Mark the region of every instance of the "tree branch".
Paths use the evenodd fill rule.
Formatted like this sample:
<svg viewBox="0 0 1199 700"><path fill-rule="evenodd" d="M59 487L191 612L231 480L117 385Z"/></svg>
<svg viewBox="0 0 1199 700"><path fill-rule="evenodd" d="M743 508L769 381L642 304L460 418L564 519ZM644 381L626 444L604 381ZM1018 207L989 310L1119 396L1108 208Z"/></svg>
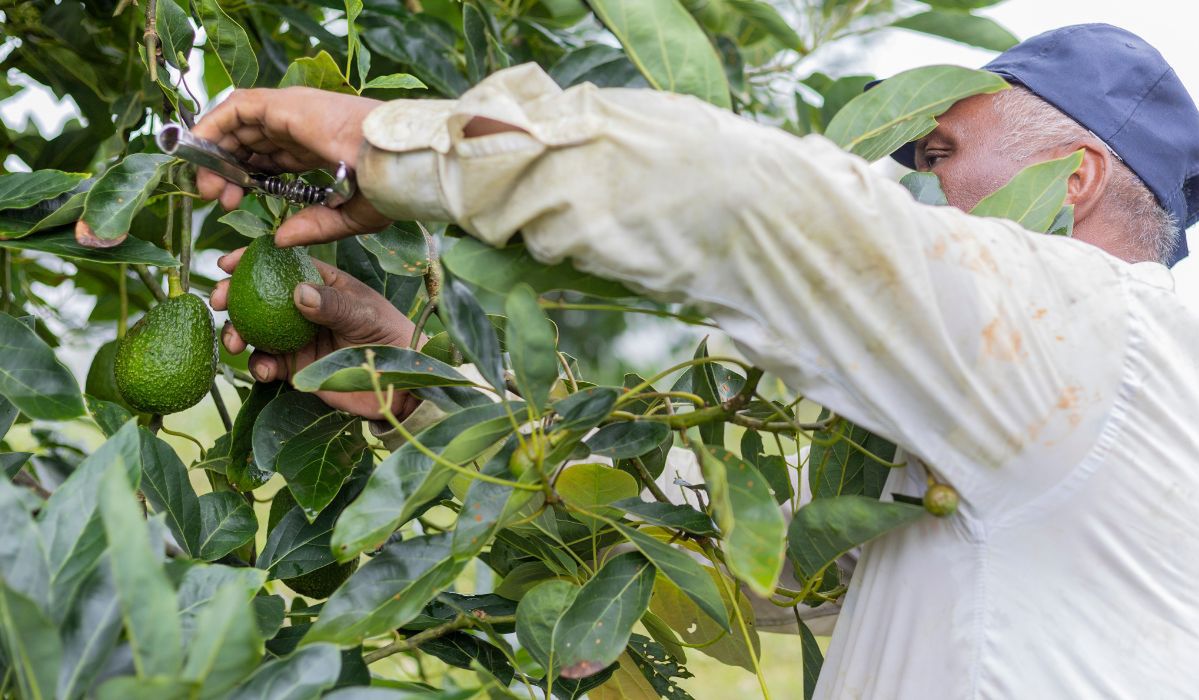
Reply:
<svg viewBox="0 0 1199 700"><path fill-rule="evenodd" d="M456 631L477 626L481 623L493 624L502 624L513 623L517 620L515 615L498 616L489 616L479 610L470 615L463 614L445 623L422 631L408 638L399 640L365 655L364 660L367 665L392 655L418 648L421 644L446 635Z"/></svg>

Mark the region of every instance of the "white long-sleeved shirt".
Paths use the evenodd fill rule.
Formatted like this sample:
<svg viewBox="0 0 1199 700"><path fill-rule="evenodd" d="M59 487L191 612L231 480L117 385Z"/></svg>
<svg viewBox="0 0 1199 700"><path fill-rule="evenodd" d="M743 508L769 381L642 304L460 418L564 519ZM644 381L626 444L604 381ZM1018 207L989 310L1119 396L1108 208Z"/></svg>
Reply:
<svg viewBox="0 0 1199 700"><path fill-rule="evenodd" d="M496 73L455 101L394 101L377 108L366 121L359 185L380 211L398 219L452 219L485 242L502 244L519 229L533 255L546 262L571 258L576 266L660 297L698 302L754 362L821 404L904 447L960 492L963 505L950 519L925 518L865 546L826 659L816 695L826 698L1191 698L1199 684L1199 524L1194 501L1199 490L1199 362L1199 318L1176 298L1168 269L1154 264L1129 265L1082 241L1030 233L1014 224L916 204L905 190L817 135L800 139L680 95L582 85L562 92L541 70L528 64ZM518 126L522 131L465 139L461 127L478 115ZM885 491L919 495L925 488L920 466L894 470Z"/></svg>

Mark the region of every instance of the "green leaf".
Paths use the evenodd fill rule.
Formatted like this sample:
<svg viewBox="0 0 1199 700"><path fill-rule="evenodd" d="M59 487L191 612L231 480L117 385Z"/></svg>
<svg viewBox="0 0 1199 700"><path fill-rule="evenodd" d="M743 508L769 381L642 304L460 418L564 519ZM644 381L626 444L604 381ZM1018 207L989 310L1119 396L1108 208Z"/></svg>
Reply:
<svg viewBox="0 0 1199 700"><path fill-rule="evenodd" d="M360 419L356 416L334 411L327 414L287 440L278 453L276 468L286 479L288 488L311 522L333 499L349 477L354 465L367 445L360 429Z"/></svg>
<svg viewBox="0 0 1199 700"><path fill-rule="evenodd" d="M205 494L198 499L202 529L202 535L198 552L199 558L210 561L218 559L252 540L257 530L257 522L253 509L240 494L229 491L218 491Z"/></svg>
<svg viewBox="0 0 1199 700"><path fill-rule="evenodd" d="M62 649L55 626L43 613L33 601L10 588L4 580L0 578L0 633L4 642L7 669L14 673L22 697L34 700L55 698L56 680L62 655Z"/></svg>
<svg viewBox="0 0 1199 700"><path fill-rule="evenodd" d="M971 10L993 6L1005 0L919 0L925 4L937 8L955 10Z"/></svg>
<svg viewBox="0 0 1199 700"><path fill-rule="evenodd" d="M1014 221L1030 231L1041 233L1047 232L1063 206L1067 193L1068 178L1080 167L1084 151L1080 150L1071 155L1058 159L1032 165L1023 169L1001 188L984 198L970 213L977 216L1004 218Z"/></svg>
<svg viewBox="0 0 1199 700"><path fill-rule="evenodd" d="M799 622L801 641L801 653L803 677L804 700L812 700L823 662L823 655L815 636L801 618Z"/></svg>
<svg viewBox="0 0 1199 700"><path fill-rule="evenodd" d="M935 206L948 206L948 200L940 185L939 177L931 172L922 172L914 171L903 176L899 183L909 190L916 201L925 204Z"/></svg>
<svg viewBox="0 0 1199 700"><path fill-rule="evenodd" d="M606 419L613 409L620 393L618 389L611 387L592 387L577 392L555 402L551 408L559 414L559 420L554 426L553 430L587 431Z"/></svg>
<svg viewBox="0 0 1199 700"><path fill-rule="evenodd" d="M0 175L0 210L21 209L33 206L43 201L57 197L72 190L88 177L88 173L69 173L56 170L39 170L32 172L17 172Z"/></svg>
<svg viewBox="0 0 1199 700"><path fill-rule="evenodd" d="M268 571L272 578L289 579L317 570L335 562L330 545L334 525L346 505L360 493L366 477L356 475L342 490L334 501L313 522L309 523L301 507L296 506L290 509L272 526L257 561L257 566ZM360 464L359 469L365 471Z"/></svg>
<svg viewBox="0 0 1199 700"><path fill-rule="evenodd" d="M939 10L931 10L894 21L892 26L948 39L958 42L994 51L1005 51L1018 43L1019 39L1009 31L990 18L975 15L961 11Z"/></svg>
<svg viewBox="0 0 1199 700"><path fill-rule="evenodd" d="M166 165L172 161L171 157L159 154L133 153L112 167L99 178L86 194L82 218L91 228L96 237L106 240L114 240L127 234L134 216L142 207L161 179Z"/></svg>
<svg viewBox="0 0 1199 700"><path fill-rule="evenodd" d="M6 480L0 482L0 529L5 535L0 541L0 571L4 572L3 583L16 593L29 598L39 606L48 607L49 597L46 590L50 577L50 564L47 557L46 545L28 509L23 492Z"/></svg>
<svg viewBox="0 0 1199 700"><path fill-rule="evenodd" d="M626 654L636 668L659 696L676 700L693 700L692 696L680 688L674 679L690 678L694 675L683 666L683 660L677 658L661 644L635 633L631 638Z"/></svg>
<svg viewBox="0 0 1199 700"><path fill-rule="evenodd" d="M221 7L218 0L198 0L196 8L207 35L208 47L214 52L229 78L236 87L252 87L258 75L259 69L258 62L245 29L228 15Z"/></svg>
<svg viewBox="0 0 1199 700"><path fill-rule="evenodd" d="M632 292L620 284L577 271L569 262L548 266L535 261L523 245L516 244L497 249L471 238L461 238L442 255L442 262L452 274L480 288L505 296L518 283L527 283L538 294L554 290L571 290L594 296L612 298L632 296Z"/></svg>
<svg viewBox="0 0 1199 700"><path fill-rule="evenodd" d="M474 383L450 366L418 351L386 345L373 345L345 348L332 352L306 367L294 376L293 382L296 388L304 392L325 391L349 392L373 390L372 374L366 367L368 353L373 353L375 370L382 388L393 386L399 391L422 387L443 386L468 386Z"/></svg>
<svg viewBox="0 0 1199 700"><path fill-rule="evenodd" d="M263 665L241 685L231 692L227 700L258 700L269 697L273 700L318 700L323 692L336 684L341 668L341 654L336 646L329 644L311 644L295 651L286 657L271 661Z"/></svg>
<svg viewBox="0 0 1199 700"><path fill-rule="evenodd" d="M257 627L262 638L269 639L275 636L282 627L285 619L286 611L286 600L280 595L273 595L263 594L254 596L251 601Z"/></svg>
<svg viewBox="0 0 1199 700"><path fill-rule="evenodd" d="M683 505L641 501L639 497L612 502L609 507L621 513L631 515L645 523L683 531L700 536L717 537L719 533L711 519L708 515L689 506Z"/></svg>
<svg viewBox="0 0 1199 700"><path fill-rule="evenodd" d="M506 342L517 385L525 399L538 415L547 404L551 390L558 377L557 339L554 327L539 305L537 294L527 284L519 284L509 293L505 302L505 313L508 320L506 328Z"/></svg>
<svg viewBox="0 0 1199 700"><path fill-rule="evenodd" d="M362 32L362 36L374 51L392 60L403 64L431 88L448 97L456 97L469 89L469 84L460 73L456 64L459 55L456 45L458 34L451 26L427 13L410 13L402 11L393 13L399 17L392 17L375 14L372 18L374 26Z"/></svg>
<svg viewBox="0 0 1199 700"><path fill-rule="evenodd" d="M883 460L892 461L896 452L896 446L885 439L847 421L842 421L832 429L817 432L808 457L808 476L810 489L814 499L840 495L862 495L873 498L879 498L891 469L866 456L861 449L866 450ZM830 414L826 410L821 413L822 420Z"/></svg>
<svg viewBox="0 0 1199 700"><path fill-rule="evenodd" d="M530 589L521 599L516 611L516 635L521 646L544 668L551 669L551 651L554 647L553 635L559 620L575 600L581 588L568 581L555 579L543 582ZM556 674L560 664L554 663L551 673Z"/></svg>
<svg viewBox="0 0 1199 700"><path fill-rule="evenodd" d="M755 467L725 449L704 446L699 457L717 523L724 534L722 546L729 570L761 596L769 596L773 591L783 564L783 552L786 542L786 524L765 480Z"/></svg>
<svg viewBox="0 0 1199 700"><path fill-rule="evenodd" d="M264 584L266 576L260 569L241 566L237 567L223 565L197 563L190 566L184 575L177 596L177 605L184 638L189 639L201 622L201 618L206 614L207 608L219 590L227 586L235 586L247 600L254 597Z"/></svg>
<svg viewBox="0 0 1199 700"><path fill-rule="evenodd" d="M430 655L451 666L467 669L481 668L497 679L500 684L506 687L510 684L515 674L515 670L505 656L505 652L498 647L473 635L462 632L454 632L449 634L431 639L421 645L421 651Z"/></svg>
<svg viewBox="0 0 1199 700"><path fill-rule="evenodd" d="M422 276L427 272L432 261L428 243L419 224L402 223L393 225L380 233L361 235L358 239L363 248L375 257L381 269L388 273L403 276Z"/></svg>
<svg viewBox="0 0 1199 700"><path fill-rule="evenodd" d="M230 583L221 587L197 616L197 624L189 638L188 658L182 672L182 678L202 686L201 699L224 697L224 693L253 670L263 655L263 644L249 598L238 584Z"/></svg>
<svg viewBox="0 0 1199 700"><path fill-rule="evenodd" d="M51 614L64 614L82 583L96 565L105 549L105 530L97 514L97 496L109 468L124 468L128 480L137 481L140 474L140 453L136 422L130 421L111 438L90 454L52 494L39 516L39 523L48 558L50 577L49 586L50 608Z"/></svg>
<svg viewBox="0 0 1199 700"><path fill-rule="evenodd" d="M286 382L279 381L269 383L255 382L239 409L230 433L226 477L233 488L243 492L253 491L267 482L274 470L262 470L255 462L253 451L253 441L254 427L260 415L269 403L290 389Z"/></svg>
<svg viewBox="0 0 1199 700"><path fill-rule="evenodd" d="M339 413L311 394L279 394L262 409L253 425L252 436L253 457L258 468L273 473L281 449L287 442L311 425L315 425L328 416Z"/></svg>
<svg viewBox="0 0 1199 700"><path fill-rule="evenodd" d="M701 565L688 554L640 531L615 523L616 529L630 541L659 571L683 591L701 610L718 623L728 632L732 632L727 611L724 606L720 592L713 580Z"/></svg>
<svg viewBox="0 0 1199 700"><path fill-rule="evenodd" d="M7 480L12 480L34 454L27 452L0 452L0 471Z"/></svg>
<svg viewBox="0 0 1199 700"><path fill-rule="evenodd" d="M866 85L876 78L872 75L852 75L840 77L821 90L824 101L820 108L821 123L830 124L837 114L849 103L862 94Z"/></svg>
<svg viewBox="0 0 1199 700"><path fill-rule="evenodd" d="M0 394L31 418L45 420L65 420L84 415L85 407L78 383L67 368L57 359L52 349L29 327L12 316L0 313L0 349L5 359L0 365Z"/></svg>
<svg viewBox="0 0 1199 700"><path fill-rule="evenodd" d="M729 87L719 57L704 31L678 0L593 0L590 5L597 16L622 44L628 56L654 88L696 96L720 107L730 108Z"/></svg>
<svg viewBox="0 0 1199 700"><path fill-rule="evenodd" d="M89 414L106 437L111 437L120 427L134 416L127 408L116 403L97 399L85 394L84 399Z"/></svg>
<svg viewBox="0 0 1199 700"><path fill-rule="evenodd" d="M808 51L802 39L773 6L760 0L725 0L726 4L735 12L741 16L751 25L760 29L776 39L786 48L804 53Z"/></svg>
<svg viewBox="0 0 1199 700"><path fill-rule="evenodd" d="M826 129L825 136L843 148L872 162L890 154L904 144L927 135L936 127L935 117L946 111L958 101L972 95L997 92L1008 87L1007 83L995 73L952 66L929 66L906 71L886 80L854 99L840 111Z"/></svg>
<svg viewBox="0 0 1199 700"><path fill-rule="evenodd" d="M182 68L177 55L181 53L186 61L189 56L195 40L194 30L190 22L187 10L181 6L176 0L160 0L156 6L157 29L161 43L163 55L168 64L177 68Z"/></svg>
<svg viewBox="0 0 1199 700"><path fill-rule="evenodd" d="M303 643L329 642L345 646L357 645L365 637L387 633L414 618L434 595L451 584L462 566L452 560L450 553L450 534L441 534L416 537L389 545L351 576L326 602L317 621L304 638Z"/></svg>
<svg viewBox="0 0 1199 700"><path fill-rule="evenodd" d="M62 661L59 668L56 697L68 700L81 697L90 688L117 644L122 626L118 596L107 559L102 560L80 587L75 600L60 627L62 646Z"/></svg>
<svg viewBox="0 0 1199 700"><path fill-rule="evenodd" d="M606 425L584 442L594 455L604 456L616 459L630 458L639 456L654 448L670 435L670 428L666 424L657 422L624 422Z"/></svg>
<svg viewBox="0 0 1199 700"><path fill-rule="evenodd" d="M362 89L426 89L427 87L423 82L414 76L404 73L390 74L392 75L378 76L373 78L364 85Z"/></svg>
<svg viewBox="0 0 1199 700"><path fill-rule="evenodd" d="M635 66L621 49L603 44L591 44L566 53L549 70L549 75L564 89L587 81L599 87L647 87L648 84Z"/></svg>
<svg viewBox="0 0 1199 700"><path fill-rule="evenodd" d="M1055 235L1062 235L1068 237L1073 236L1074 218L1075 209L1074 205L1065 205L1058 213L1049 227L1048 233Z"/></svg>
<svg viewBox="0 0 1199 700"><path fill-rule="evenodd" d="M15 240L0 240L0 248L16 250L28 250L48 253L70 259L77 259L89 262L114 264L119 263L144 264L162 267L177 267L180 263L168 253L148 242L131 236L119 245L109 248L91 248L78 245L72 231L59 231Z"/></svg>
<svg viewBox="0 0 1199 700"><path fill-rule="evenodd" d="M506 391L503 363L498 339L494 327L473 294L464 283L448 275L444 281L438 304L438 313L451 337L465 357L469 359L484 378L502 394Z"/></svg>
<svg viewBox="0 0 1199 700"><path fill-rule="evenodd" d="M568 679L586 678L605 669L620 656L628 642L633 627L647 609L654 584L654 567L640 553L629 552L611 558L579 591L574 600L558 620L553 636L553 652L561 668L561 675Z"/></svg>
<svg viewBox="0 0 1199 700"><path fill-rule="evenodd" d="M337 63L328 52L322 50L314 57L302 57L292 61L277 87L304 86L329 91L356 95L357 91L350 85Z"/></svg>
<svg viewBox="0 0 1199 700"><path fill-rule="evenodd" d="M454 557L460 561L468 561L478 555L490 542L495 533L520 511L537 494L526 490L519 491L506 485L473 480L462 502L462 509L453 529L452 548ZM514 435L487 463L481 471L485 474L506 479L514 478L508 469L508 461L518 442Z"/></svg>
<svg viewBox="0 0 1199 700"><path fill-rule="evenodd" d="M487 59L487 48L489 28L489 22L483 10L475 2L464 2L462 9L463 35L465 46L465 58L467 78L473 84L478 82L490 72Z"/></svg>
<svg viewBox="0 0 1199 700"><path fill-rule="evenodd" d="M915 520L925 514L922 507L904 503L879 501L872 498L849 495L813 500L795 513L788 530L788 553L796 570L797 577L802 581L818 574L829 564L850 550L890 530Z"/></svg>
<svg viewBox="0 0 1199 700"><path fill-rule="evenodd" d="M700 610L691 599L668 579L659 575L656 580L650 609L686 643L726 665L740 667L752 673L755 663L754 658L761 658L759 636L754 624L755 615L753 607L743 590L729 579L721 580L722 574L710 567L704 566L705 571L717 586L726 610L733 611L734 596L742 617L746 621L749 634L748 643L739 631L731 635L725 632L721 625Z"/></svg>
<svg viewBox="0 0 1199 700"><path fill-rule="evenodd" d="M217 221L231 227L241 235L251 239L273 233L271 224L252 212L242 209L235 209L220 217Z"/></svg>
<svg viewBox="0 0 1199 700"><path fill-rule="evenodd" d="M605 464L591 463L569 465L561 471L555 483L555 489L566 503L587 510L591 510L598 506L604 506L620 500L636 496L640 489L635 479L628 474Z"/></svg>
<svg viewBox="0 0 1199 700"><path fill-rule="evenodd" d="M142 470L141 488L154 511L165 515L166 523L178 544L189 556L196 557L200 556L203 531L200 502L190 482L187 469L171 447L145 429L139 429Z"/></svg>
<svg viewBox="0 0 1199 700"><path fill-rule="evenodd" d="M332 549L339 561L346 561L383 543L396 528L413 517L420 507L439 494L455 473L436 463L410 443L404 445L377 466L359 497L346 508L337 521L332 538ZM512 430L507 410L511 409L519 417L524 411L523 403L513 402L508 405L492 403L465 409L453 414L415 436L424 447L454 463L469 462ZM483 425L482 440L475 440L471 431Z"/></svg>
<svg viewBox="0 0 1199 700"><path fill-rule="evenodd" d="M194 685L175 678L160 676L145 678L130 676L119 676L105 681L98 690L96 697L100 700L161 700L165 698L176 699L189 698L200 691Z"/></svg>
<svg viewBox="0 0 1199 700"><path fill-rule="evenodd" d="M155 554L141 510L134 496L123 464L115 462L108 467L99 486L99 508L108 542L113 574L120 600L128 641L132 651L134 667L140 677L160 675L173 676L180 669L182 662L182 638L175 593Z"/></svg>

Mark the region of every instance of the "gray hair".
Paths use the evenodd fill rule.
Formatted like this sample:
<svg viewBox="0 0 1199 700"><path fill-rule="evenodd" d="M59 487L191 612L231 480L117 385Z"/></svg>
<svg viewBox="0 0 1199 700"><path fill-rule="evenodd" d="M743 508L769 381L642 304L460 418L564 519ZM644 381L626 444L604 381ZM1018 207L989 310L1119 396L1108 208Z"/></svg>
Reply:
<svg viewBox="0 0 1199 700"><path fill-rule="evenodd" d="M1006 128L1000 146L1016 160L1031 158L1046 150L1070 145L1095 136L1092 132L1022 86L1017 85L996 94L994 105ZM1130 225L1130 245L1143 260L1150 260L1167 264L1180 235L1176 217L1161 207L1154 195L1131 169L1118 158L1112 158L1112 175L1106 195L1117 209L1124 212Z"/></svg>

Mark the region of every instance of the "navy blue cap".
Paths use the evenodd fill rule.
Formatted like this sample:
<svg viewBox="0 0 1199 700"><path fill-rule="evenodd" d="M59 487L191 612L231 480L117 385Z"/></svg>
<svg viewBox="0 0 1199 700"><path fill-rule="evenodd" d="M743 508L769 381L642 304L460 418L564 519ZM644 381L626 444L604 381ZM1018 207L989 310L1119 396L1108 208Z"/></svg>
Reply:
<svg viewBox="0 0 1199 700"><path fill-rule="evenodd" d="M1161 206L1175 216L1182 230L1179 242L1168 261L1171 266L1187 255L1185 229L1199 220L1199 110L1181 81L1159 52L1135 34L1107 24L1080 24L1052 30L1023 41L982 67L1014 83L1022 85L1094 133L1111 148L1154 194ZM915 144L907 144L892 156L907 167L915 167Z"/></svg>

